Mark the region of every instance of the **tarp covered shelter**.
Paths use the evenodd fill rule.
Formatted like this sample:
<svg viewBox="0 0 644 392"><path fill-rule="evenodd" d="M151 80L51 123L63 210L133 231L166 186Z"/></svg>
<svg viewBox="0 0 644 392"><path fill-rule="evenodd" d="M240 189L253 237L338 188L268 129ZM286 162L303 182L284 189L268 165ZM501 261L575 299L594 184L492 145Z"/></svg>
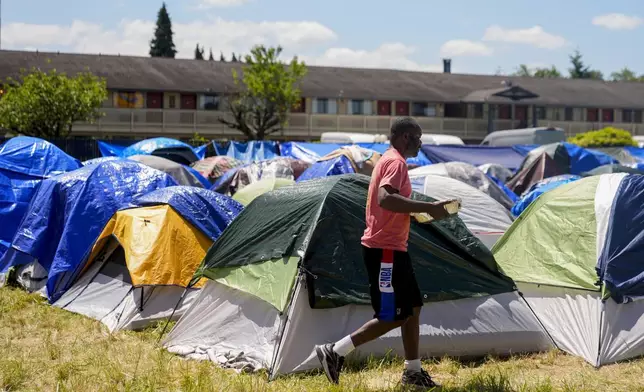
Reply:
<svg viewBox="0 0 644 392"><path fill-rule="evenodd" d="M489 176L493 177L503 183L505 183L508 179L512 177L513 171L504 167L504 166L497 164L485 164L478 166L479 171L480 170Z"/></svg>
<svg viewBox="0 0 644 392"><path fill-rule="evenodd" d="M487 194L503 206L509 211L514 203L503 189L502 189L489 177L477 168L467 163L461 162L446 162L448 163L433 164L413 169L409 171L409 178L430 175L436 175L453 178L465 183Z"/></svg>
<svg viewBox="0 0 644 392"><path fill-rule="evenodd" d="M135 155L127 158L128 159L139 162L153 168L161 171L169 175L180 185L198 187L204 187L201 181L183 165L162 157L150 155Z"/></svg>
<svg viewBox="0 0 644 392"><path fill-rule="evenodd" d="M109 221L93 246L91 254L83 266L83 272L72 286L54 305L101 321L113 332L122 329L140 329L148 326L151 322L169 318L178 319L192 303L201 283L184 293L208 249L244 207L227 197L207 190L188 187L169 187L149 193L136 202L140 207L118 211Z"/></svg>
<svg viewBox="0 0 644 392"><path fill-rule="evenodd" d="M136 198L159 188L176 185L175 181L165 173L131 160L117 160L81 168L43 181L32 201L27 212L16 233L11 247L0 261L0 273L6 273L10 267L29 264L35 268L24 276L18 277L28 289L39 290L45 281L48 298L53 302L59 298L80 273L80 268L107 222L117 210L129 206Z"/></svg>
<svg viewBox="0 0 644 392"><path fill-rule="evenodd" d="M302 160L311 164L317 163L318 159L342 147L340 144L328 143L318 143L296 142L287 142L283 143L280 143L279 147L281 156Z"/></svg>
<svg viewBox="0 0 644 392"><path fill-rule="evenodd" d="M601 153L609 155L614 158L622 164L633 164L644 163L644 148L637 147L633 146L624 146L620 147L606 147L592 148L591 150L597 151Z"/></svg>
<svg viewBox="0 0 644 392"><path fill-rule="evenodd" d="M306 162L286 157L279 157L270 160L255 162L234 168L228 171L214 183L211 189L223 194L232 195L251 183L256 182L264 178L284 178L293 180L297 180L305 170L309 168L310 164Z"/></svg>
<svg viewBox="0 0 644 392"><path fill-rule="evenodd" d="M230 169L243 165L244 163L238 159L226 156L216 156L214 157L209 157L196 162L192 164L192 167L199 172L210 181L214 183L217 179L226 173Z"/></svg>
<svg viewBox="0 0 644 392"><path fill-rule="evenodd" d="M178 140L164 137L160 137L143 140L121 150L119 156L126 158L137 155L153 155L162 157L181 164L189 165L204 157L198 156L192 146Z"/></svg>
<svg viewBox="0 0 644 392"><path fill-rule="evenodd" d="M318 161L312 165L298 178L298 182L321 177L355 173L365 174L370 176L374 168L381 156L378 152L355 145L344 146L318 159Z"/></svg>
<svg viewBox="0 0 644 392"><path fill-rule="evenodd" d="M586 178L563 185L542 195L526 209L494 247L493 252L502 270L515 280L533 310L559 348L583 358L594 366L598 366L644 355L644 266L642 259L644 244L644 211L644 175L606 174Z"/></svg>
<svg viewBox="0 0 644 392"><path fill-rule="evenodd" d="M82 162L82 166L86 166L98 164L105 162L112 161L120 159L124 159L117 156L107 156L105 157L100 157L87 160Z"/></svg>
<svg viewBox="0 0 644 392"><path fill-rule="evenodd" d="M169 351L197 359L210 359L229 367L241 361L256 368L268 368L271 376L316 368L319 364L313 350L314 344L338 340L373 316L360 242L365 226L365 208L369 177L354 174L317 179L278 189L258 197L233 222L209 251L193 280L209 279L192 306L166 337L163 344ZM421 355L470 356L539 350L550 347L550 343L534 316L519 298L510 279L500 273L489 250L470 233L458 216L430 224L412 223L409 250L426 306L421 315ZM359 349L353 355L384 355L392 350L394 354L402 354L400 331L395 330ZM414 198L430 201L429 197L414 192Z"/></svg>
<svg viewBox="0 0 644 392"><path fill-rule="evenodd" d="M566 174L547 178L531 186L515 204L510 211L514 216L518 216L533 202L544 193L552 190L560 186L580 179L580 176Z"/></svg>
<svg viewBox="0 0 644 392"><path fill-rule="evenodd" d="M225 149L216 144L215 145L218 156L228 156L239 160L246 163L256 162L268 160L275 158L279 156L279 152L276 141L255 141L241 142L231 141Z"/></svg>
<svg viewBox="0 0 644 392"><path fill-rule="evenodd" d="M641 170L635 167L628 166L617 164L610 164L601 166L589 171L582 174L584 176L589 176L605 174L617 173L640 174L644 174L644 170Z"/></svg>
<svg viewBox="0 0 644 392"><path fill-rule="evenodd" d="M438 200L461 199L461 209L458 215L469 230L484 244L490 249L512 224L512 218L508 210L488 195L471 186L452 178L436 175L412 176L412 189Z"/></svg>
<svg viewBox="0 0 644 392"><path fill-rule="evenodd" d="M0 222L0 258L9 247L18 227L28 208L30 201L37 190L42 180L50 177L80 168L82 164L51 143L37 138L19 136L10 139L0 146Z"/></svg>

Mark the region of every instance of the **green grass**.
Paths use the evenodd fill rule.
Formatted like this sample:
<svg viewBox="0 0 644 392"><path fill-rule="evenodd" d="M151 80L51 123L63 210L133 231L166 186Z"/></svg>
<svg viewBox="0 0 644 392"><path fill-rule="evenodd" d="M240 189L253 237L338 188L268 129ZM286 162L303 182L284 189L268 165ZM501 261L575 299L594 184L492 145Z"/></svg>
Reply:
<svg viewBox="0 0 644 392"><path fill-rule="evenodd" d="M402 369L402 362L396 358L372 359L363 365L351 364L343 375L339 386L331 386L324 376L318 373L283 377L269 384L265 373L242 374L220 369L208 362L188 361L159 348L157 344L162 327L157 325L140 332L122 332L111 336L100 323L47 305L40 297L12 288L1 288L0 293L0 391L183 391L187 392L218 391L251 391L256 392L281 391L381 391L400 390L397 385ZM644 360L606 366L598 370L577 358L556 352L504 359L490 358L473 362L465 362L447 358L425 361L424 365L437 380L444 385L442 392L564 392L617 391L644 392Z"/></svg>

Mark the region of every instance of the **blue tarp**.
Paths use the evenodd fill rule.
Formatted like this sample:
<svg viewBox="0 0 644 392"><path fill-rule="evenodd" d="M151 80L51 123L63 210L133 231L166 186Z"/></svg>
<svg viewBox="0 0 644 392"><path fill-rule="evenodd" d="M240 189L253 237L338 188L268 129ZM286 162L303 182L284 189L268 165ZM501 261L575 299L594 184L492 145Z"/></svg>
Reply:
<svg viewBox="0 0 644 392"><path fill-rule="evenodd" d="M570 174L579 175L592 170L600 166L619 163L616 159L604 153L583 148L573 144L567 143L561 143L565 146L570 158Z"/></svg>
<svg viewBox="0 0 644 392"><path fill-rule="evenodd" d="M344 154L329 160L314 163L313 165L303 172L296 182L304 181L322 177L354 173L354 170L350 160Z"/></svg>
<svg viewBox="0 0 644 392"><path fill-rule="evenodd" d="M109 143L102 141L98 141L98 147L102 157L120 157L123 155L123 151L128 147Z"/></svg>
<svg viewBox="0 0 644 392"><path fill-rule="evenodd" d="M493 176L486 173L486 176L489 178L503 190L513 203L515 203L518 201L519 197L500 180Z"/></svg>
<svg viewBox="0 0 644 392"><path fill-rule="evenodd" d="M320 158L340 148L343 145L330 143L317 143L295 142L286 142L279 145L281 156L290 157L310 163L315 163Z"/></svg>
<svg viewBox="0 0 644 392"><path fill-rule="evenodd" d="M99 164L105 162L117 160L122 159L122 158L115 156L105 156L107 157L102 157L90 159L83 162L83 166L86 166Z"/></svg>
<svg viewBox="0 0 644 392"><path fill-rule="evenodd" d="M244 162L249 163L271 159L279 156L279 150L278 152L277 142L271 141L250 141L246 143L232 141L229 144L227 148L222 148L216 145L217 155L222 155L232 157Z"/></svg>
<svg viewBox="0 0 644 392"><path fill-rule="evenodd" d="M126 147L101 141L98 142L99 149L103 157L108 157L113 156L125 158L136 155L150 155L157 150L182 148L193 152L196 158L195 160L203 159L205 156L207 144L200 147L194 148L188 144L172 138L159 137L157 138L146 139Z"/></svg>
<svg viewBox="0 0 644 392"><path fill-rule="evenodd" d="M117 160L89 166L45 180L41 184L13 240L12 247L0 261L0 272L5 272L10 266L22 264L35 258L48 272L47 289L50 301L55 301L65 292L78 274L93 245L108 221L117 210L132 205L133 200L156 189L176 185L175 181L167 174L134 161L126 160Z"/></svg>
<svg viewBox="0 0 644 392"><path fill-rule="evenodd" d="M223 231L236 217L243 209L242 205L231 198L206 189L183 186L173 186L168 188L158 189L139 198L134 203L138 206L146 206L164 204L169 205L185 219L208 236L214 241L220 236Z"/></svg>
<svg viewBox="0 0 644 392"><path fill-rule="evenodd" d="M533 185L523 197L518 200L512 208L511 212L514 216L518 216L533 202L541 195L547 192L567 183L579 180L582 177L575 175L561 175L545 179Z"/></svg>
<svg viewBox="0 0 644 392"><path fill-rule="evenodd" d="M426 155L421 149L416 157L408 158L406 160L408 165L425 166L433 163ZM384 143L356 143L361 147L373 150L383 155L390 146L391 145Z"/></svg>
<svg viewBox="0 0 644 392"><path fill-rule="evenodd" d="M644 264L641 259L644 252L644 200L644 176L638 175L628 175L622 180L612 205L612 212L607 231L606 238L602 252L598 259L597 272L600 279L604 282L612 297L617 303L624 303L644 296Z"/></svg>
<svg viewBox="0 0 644 392"><path fill-rule="evenodd" d="M212 184L200 173L196 170L190 166L186 165L182 165L203 185L204 189L208 189L210 188Z"/></svg>
<svg viewBox="0 0 644 392"><path fill-rule="evenodd" d="M644 148L637 147L631 146L627 146L623 148L635 159L640 163L644 163Z"/></svg>
<svg viewBox="0 0 644 392"><path fill-rule="evenodd" d="M540 145L516 145L512 146L512 150L513 149L518 153L523 156L527 156L529 152L536 148L540 147Z"/></svg>
<svg viewBox="0 0 644 392"><path fill-rule="evenodd" d="M490 163L498 164L513 171L519 168L525 156L518 152L512 147L465 146L447 146L423 145L422 150L430 161L435 163L450 162L463 162L468 163L474 166Z"/></svg>
<svg viewBox="0 0 644 392"><path fill-rule="evenodd" d="M26 137L14 137L0 147L0 223L0 258L9 246L23 217L27 211L30 202L43 179L80 168L82 163L64 152L54 145L41 139Z"/></svg>
<svg viewBox="0 0 644 392"><path fill-rule="evenodd" d="M19 136L10 139L0 147L0 170L22 174L40 178L45 178L77 169L82 166L81 162L67 154L53 144L41 139L29 137Z"/></svg>

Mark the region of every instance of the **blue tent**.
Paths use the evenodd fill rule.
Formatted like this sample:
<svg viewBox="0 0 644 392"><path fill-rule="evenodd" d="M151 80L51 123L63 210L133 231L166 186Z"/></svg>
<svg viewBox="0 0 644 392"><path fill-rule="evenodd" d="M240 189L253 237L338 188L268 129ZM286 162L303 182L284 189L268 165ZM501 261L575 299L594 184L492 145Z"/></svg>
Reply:
<svg viewBox="0 0 644 392"><path fill-rule="evenodd" d="M167 174L130 160L118 160L84 167L72 172L44 180L34 197L28 211L15 236L11 247L0 261L0 272L6 272L10 267L36 260L48 273L47 290L50 301L58 299L80 272L80 268L107 222L117 210L132 205L133 200L156 189L176 185L175 181Z"/></svg>
<svg viewBox="0 0 644 392"><path fill-rule="evenodd" d="M210 237L213 241L217 239L223 231L236 217L244 209L241 204L229 197L206 189L184 186L173 186L153 191L137 199L135 203L139 207L163 204L169 205L194 226Z"/></svg>
<svg viewBox="0 0 644 392"><path fill-rule="evenodd" d="M250 141L246 143L232 141L229 144L227 148L222 148L216 145L217 155L225 155L239 160L248 163L272 159L279 156L279 153L277 143L273 141Z"/></svg>
<svg viewBox="0 0 644 392"><path fill-rule="evenodd" d="M82 164L76 159L68 155L54 145L44 140L30 137L14 137L0 147L0 223L0 258L10 245L18 227L28 209L29 204L38 187L43 179L80 168Z"/></svg>
<svg viewBox="0 0 644 392"><path fill-rule="evenodd" d="M317 143L295 142L284 142L286 143L281 143L279 147L281 156L290 157L310 163L316 163L318 159L340 148L343 145L330 143Z"/></svg>
<svg viewBox="0 0 644 392"><path fill-rule="evenodd" d="M583 177L575 175L562 175L558 176L552 177L543 180L535 184L526 192L524 196L519 199L512 208L511 212L514 216L518 216L533 202L540 196L545 193L567 183L579 180Z"/></svg>
<svg viewBox="0 0 644 392"><path fill-rule="evenodd" d="M181 141L171 138L160 137L142 140L127 147L120 146L101 141L98 142L101 153L104 157L111 156L115 156L125 158L136 155L157 155L174 161L180 163L188 164L204 158L206 149L201 147L195 148Z"/></svg>
<svg viewBox="0 0 644 392"><path fill-rule="evenodd" d="M475 166L491 163L498 164L513 171L519 168L525 157L512 147L467 146L447 146L423 145L422 150L430 161L435 163L450 162L465 162Z"/></svg>
<svg viewBox="0 0 644 392"><path fill-rule="evenodd" d="M339 157L314 163L313 165L303 172L301 176L295 182L300 182L317 178L338 175L354 173L354 170L351 161L344 155L337 156Z"/></svg>

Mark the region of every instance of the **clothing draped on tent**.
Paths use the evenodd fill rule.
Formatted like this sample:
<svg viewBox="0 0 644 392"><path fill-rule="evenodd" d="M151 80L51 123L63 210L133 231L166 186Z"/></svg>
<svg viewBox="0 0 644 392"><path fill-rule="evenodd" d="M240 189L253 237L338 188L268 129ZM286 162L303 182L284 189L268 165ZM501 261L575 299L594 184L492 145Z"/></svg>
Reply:
<svg viewBox="0 0 644 392"><path fill-rule="evenodd" d="M129 160L138 162L163 172L169 175L180 185L198 187L202 187L204 186L197 176L192 174L189 169L185 166L165 158L151 155L136 155L128 157Z"/></svg>
<svg viewBox="0 0 644 392"><path fill-rule="evenodd" d="M134 199L153 190L177 184L172 178L164 173L134 161L128 160L117 160L81 168L43 181L18 229L11 247L0 262L0 272L7 272L8 268L35 261L47 272L47 295L53 303L69 286L79 272L79 268L87 257L93 244L107 222L116 211L131 204Z"/></svg>
<svg viewBox="0 0 644 392"><path fill-rule="evenodd" d="M10 139L0 147L0 222L0 259L9 247L19 225L27 211L30 202L43 179L81 168L82 164L76 159L68 155L53 144L41 139L19 136Z"/></svg>
<svg viewBox="0 0 644 392"><path fill-rule="evenodd" d="M199 172L210 181L214 182L226 173L230 169L243 165L245 163L237 159L226 156L217 156L213 157L209 157L196 162L192 164L192 167Z"/></svg>

